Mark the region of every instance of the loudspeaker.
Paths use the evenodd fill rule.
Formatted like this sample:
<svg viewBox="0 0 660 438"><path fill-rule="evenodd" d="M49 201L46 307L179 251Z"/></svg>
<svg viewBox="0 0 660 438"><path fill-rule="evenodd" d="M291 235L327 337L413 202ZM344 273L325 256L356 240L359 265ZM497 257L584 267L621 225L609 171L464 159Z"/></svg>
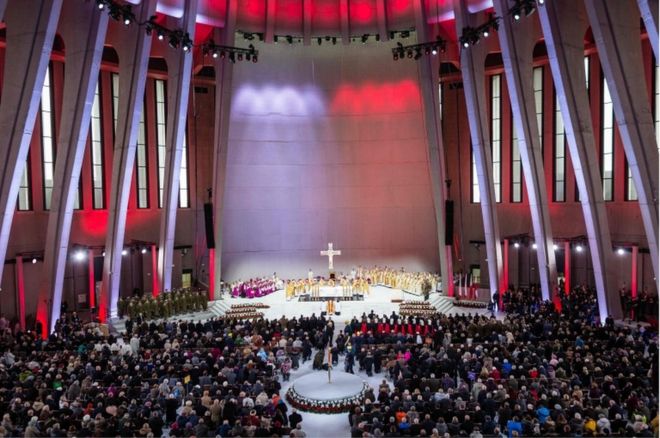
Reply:
<svg viewBox="0 0 660 438"><path fill-rule="evenodd" d="M214 232L213 227L213 207L211 203L204 203L204 212L205 226L207 246L210 249L215 248Z"/></svg>
<svg viewBox="0 0 660 438"><path fill-rule="evenodd" d="M454 214L454 202L451 200L446 200L445 203L445 245L452 245L453 243Z"/></svg>
<svg viewBox="0 0 660 438"><path fill-rule="evenodd" d="M102 256L98 256L94 257L94 282L98 282L102 281L103 273L104 257Z"/></svg>

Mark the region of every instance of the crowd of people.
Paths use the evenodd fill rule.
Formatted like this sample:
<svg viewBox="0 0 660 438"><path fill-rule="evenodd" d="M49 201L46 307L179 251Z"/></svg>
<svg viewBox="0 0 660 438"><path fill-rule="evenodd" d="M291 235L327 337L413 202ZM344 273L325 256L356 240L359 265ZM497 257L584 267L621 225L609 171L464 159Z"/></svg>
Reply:
<svg viewBox="0 0 660 438"><path fill-rule="evenodd" d="M525 293L503 297L510 313L500 320L484 316L459 315L413 316L366 314L351 320L336 333L332 321L317 315L290 319L254 320L213 319L203 322L149 321L141 315L126 320L126 334L107 335L97 327L84 326L75 314L63 314L51 335L43 341L34 331L13 330L0 318L0 436L127 436L152 437L306 436L304 415L293 411L282 399L281 386L301 364L311 359L316 370L324 367L327 346L333 366L373 376L381 376L384 382L367 393L365 402L348 416L352 436L471 436L653 436L658 420L658 336L656 331L615 326L611 317L601 327L595 297L590 289L577 288L557 306Z"/></svg>
<svg viewBox="0 0 660 438"><path fill-rule="evenodd" d="M164 292L155 297L151 295L147 295L127 297L120 297L118 301L118 312L120 318L135 318L140 317L147 320L163 318L168 318L176 315L206 310L208 303L208 296L206 292L202 290L195 290L189 288L185 289Z"/></svg>
<svg viewBox="0 0 660 438"><path fill-rule="evenodd" d="M277 290L277 284L278 280L275 278L263 278L251 279L247 281L239 281L231 284L230 287L232 297L236 298L240 297L245 298L257 298L271 294Z"/></svg>
<svg viewBox="0 0 660 438"><path fill-rule="evenodd" d="M577 288L562 300L562 307L517 294L509 297L509 314L501 321L481 316L440 317L432 320L425 336L420 336L424 329L420 321L405 321L403 331L394 316L388 319L400 328L388 334L384 329L379 335L377 317L366 318L367 323L348 324L348 342L356 352L348 351L346 370L353 371L354 361L369 374L381 372L393 382L392 387L385 381L362 405L348 416L353 436L468 436L475 438L486 436L653 436L658 431L658 352L656 331L615 326L613 319L607 318L605 326L600 326L594 291L584 288Z"/></svg>
<svg viewBox="0 0 660 438"><path fill-rule="evenodd" d="M0 323L0 410L4 415L0 424L0 436L96 436L124 436L159 437L164 434L177 437L280 436L305 437L301 415L289 409L280 396L280 378L302 361L310 360L313 348L323 348L333 337L325 319L317 317L269 321L261 319L254 322L224 319L212 319L205 322L148 321L140 316L126 321L127 332L120 336L107 336L99 329L84 325L76 315L63 314L49 338L43 340L33 331L12 331L4 319Z"/></svg>

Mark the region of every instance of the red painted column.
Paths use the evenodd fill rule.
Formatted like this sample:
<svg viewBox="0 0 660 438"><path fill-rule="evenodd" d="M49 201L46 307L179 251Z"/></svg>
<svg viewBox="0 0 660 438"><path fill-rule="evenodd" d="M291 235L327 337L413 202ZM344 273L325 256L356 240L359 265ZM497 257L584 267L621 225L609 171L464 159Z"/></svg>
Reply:
<svg viewBox="0 0 660 438"><path fill-rule="evenodd" d="M89 304L90 308L96 308L95 283L94 260L94 253L92 249L88 249L88 266L89 288Z"/></svg>
<svg viewBox="0 0 660 438"><path fill-rule="evenodd" d="M631 294L633 298L637 297L638 284L637 283L637 263L639 248L637 245L632 245L632 255L631 260L632 258L631 275Z"/></svg>
<svg viewBox="0 0 660 438"><path fill-rule="evenodd" d="M566 241L564 244L564 269L565 279L564 290L566 295L568 295L570 291L571 287L571 270L570 272L571 266L570 261L571 255L570 246L570 242Z"/></svg>
<svg viewBox="0 0 660 438"><path fill-rule="evenodd" d="M209 297L209 300L214 300L215 296L215 292L214 288L215 284L215 248L210 248L209 251L209 289L208 293Z"/></svg>
<svg viewBox="0 0 660 438"><path fill-rule="evenodd" d="M508 289L509 281L509 240L504 238L503 243L503 269L501 282L500 293L500 297Z"/></svg>
<svg viewBox="0 0 660 438"><path fill-rule="evenodd" d="M159 294L158 271L158 254L156 245L151 245L152 267L152 293L153 297L157 297Z"/></svg>
<svg viewBox="0 0 660 438"><path fill-rule="evenodd" d="M16 287L18 295L18 304L19 322L22 330L25 331L25 292L24 285L23 262L23 256L17 256L15 266L15 273ZM48 328L44 323L44 331ZM45 334L41 335L45 338Z"/></svg>

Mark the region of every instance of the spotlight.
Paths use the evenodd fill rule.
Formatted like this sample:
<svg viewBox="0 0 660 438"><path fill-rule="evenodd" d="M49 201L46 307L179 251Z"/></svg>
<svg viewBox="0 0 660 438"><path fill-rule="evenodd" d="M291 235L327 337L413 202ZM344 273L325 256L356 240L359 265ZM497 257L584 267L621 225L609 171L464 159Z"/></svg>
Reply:
<svg viewBox="0 0 660 438"><path fill-rule="evenodd" d="M361 38L361 41L364 45L368 40L369 36L368 34L364 34Z"/></svg>
<svg viewBox="0 0 660 438"><path fill-rule="evenodd" d="M157 33L157 36L158 40L162 41L164 38L164 34L160 29Z"/></svg>
<svg viewBox="0 0 660 438"><path fill-rule="evenodd" d="M233 52L229 52L229 60L233 63L237 62L236 61L235 57L235 53Z"/></svg>
<svg viewBox="0 0 660 438"><path fill-rule="evenodd" d="M223 59L224 59L226 55L225 52L226 51L221 50L220 53L220 58Z"/></svg>
<svg viewBox="0 0 660 438"><path fill-rule="evenodd" d="M544 5L544 0L537 0L537 3L540 5Z"/></svg>
<svg viewBox="0 0 660 438"><path fill-rule="evenodd" d="M463 47L467 48L469 47L469 43L468 41L464 41L463 43Z"/></svg>
<svg viewBox="0 0 660 438"><path fill-rule="evenodd" d="M74 253L74 259L77 261L83 261L85 258L85 253L83 250L79 250Z"/></svg>
<svg viewBox="0 0 660 438"><path fill-rule="evenodd" d="M489 36L489 32L488 29L485 29L483 32L483 37L487 37Z"/></svg>
<svg viewBox="0 0 660 438"><path fill-rule="evenodd" d="M336 45L337 41L337 38L336 37L332 37L332 44L335 45Z"/></svg>
<svg viewBox="0 0 660 438"><path fill-rule="evenodd" d="M521 17L519 12L515 12L513 16L514 20L519 21Z"/></svg>
<svg viewBox="0 0 660 438"><path fill-rule="evenodd" d="M97 0L97 6L99 10L103 10L105 6L104 1L102 0Z"/></svg>
<svg viewBox="0 0 660 438"><path fill-rule="evenodd" d="M218 58L219 54L217 50L214 50L212 54L213 59L214 58Z"/></svg>
<svg viewBox="0 0 660 438"><path fill-rule="evenodd" d="M422 56L421 49L419 48L418 47L415 51L414 59L417 60L419 60Z"/></svg>
<svg viewBox="0 0 660 438"><path fill-rule="evenodd" d="M517 242L514 243L514 248L518 249L520 246L521 245Z"/></svg>
<svg viewBox="0 0 660 438"><path fill-rule="evenodd" d="M257 63L258 61L257 56L256 54L252 56L252 61L253 63Z"/></svg>
<svg viewBox="0 0 660 438"><path fill-rule="evenodd" d="M557 244L553 244L553 250L556 251L560 248L558 246Z"/></svg>
<svg viewBox="0 0 660 438"><path fill-rule="evenodd" d="M128 250L124 249L121 252L122 256L126 256L128 254Z"/></svg>
<svg viewBox="0 0 660 438"><path fill-rule="evenodd" d="M407 57L409 58L413 58L413 51L409 49L407 52Z"/></svg>
<svg viewBox="0 0 660 438"><path fill-rule="evenodd" d="M434 46L431 51L432 55L437 55L438 52L437 47Z"/></svg>
<svg viewBox="0 0 660 438"><path fill-rule="evenodd" d="M623 255L625 254L625 250L622 248L618 248L617 250L617 254L619 255Z"/></svg>
<svg viewBox="0 0 660 438"><path fill-rule="evenodd" d="M582 252L583 250L583 249L582 245L578 244L575 248L577 252Z"/></svg>
<svg viewBox="0 0 660 438"><path fill-rule="evenodd" d="M533 243L532 246L533 249L537 249L537 244L535 243Z"/></svg>
<svg viewBox="0 0 660 438"><path fill-rule="evenodd" d="M397 52L393 53L393 58L395 61L399 59L399 57L397 53L395 53Z"/></svg>
<svg viewBox="0 0 660 438"><path fill-rule="evenodd" d="M292 44L293 42L293 37L289 35L288 36L287 34L286 39L289 44Z"/></svg>
<svg viewBox="0 0 660 438"><path fill-rule="evenodd" d="M329 42L331 41L331 37L329 36L325 36L325 41Z"/></svg>
<svg viewBox="0 0 660 438"><path fill-rule="evenodd" d="M123 21L126 26L130 25L131 23L131 18L129 16L125 16Z"/></svg>
<svg viewBox="0 0 660 438"><path fill-rule="evenodd" d="M147 253L147 249L146 248L142 248L141 251L142 254L146 254Z"/></svg>
<svg viewBox="0 0 660 438"><path fill-rule="evenodd" d="M104 250L102 253L103 258L104 256L105 258L106 253Z"/></svg>
<svg viewBox="0 0 660 438"><path fill-rule="evenodd" d="M37 258L32 258L32 264L36 264L37 262Z"/></svg>
<svg viewBox="0 0 660 438"><path fill-rule="evenodd" d="M274 43L277 44L278 42L278 37L276 34L274 37Z"/></svg>
<svg viewBox="0 0 660 438"><path fill-rule="evenodd" d="M318 37L317 40L318 45L321 45L322 43L322 38L320 37Z"/></svg>
<svg viewBox="0 0 660 438"><path fill-rule="evenodd" d="M243 55L242 53L238 53L238 61L242 61L243 59Z"/></svg>
<svg viewBox="0 0 660 438"><path fill-rule="evenodd" d="M251 60L251 56L250 53L246 54L245 57L246 61L250 61Z"/></svg>

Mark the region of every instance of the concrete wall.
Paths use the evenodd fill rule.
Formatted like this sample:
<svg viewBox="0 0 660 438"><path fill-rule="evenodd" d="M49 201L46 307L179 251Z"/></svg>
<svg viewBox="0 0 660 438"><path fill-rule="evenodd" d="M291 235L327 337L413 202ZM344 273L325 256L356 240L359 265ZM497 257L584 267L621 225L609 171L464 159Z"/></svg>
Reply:
<svg viewBox="0 0 660 438"><path fill-rule="evenodd" d="M235 64L223 233L223 279L230 280L275 272L284 277L304 277L309 267L319 274L327 274L327 259L318 254L331 241L343 254L335 259L335 270L347 272L355 265L385 264L415 270L438 270L437 242L426 151L426 143L416 63L411 60L393 62L389 44L373 43L364 45L354 43L349 46L325 44L320 48L283 44L262 45L258 64Z"/></svg>

